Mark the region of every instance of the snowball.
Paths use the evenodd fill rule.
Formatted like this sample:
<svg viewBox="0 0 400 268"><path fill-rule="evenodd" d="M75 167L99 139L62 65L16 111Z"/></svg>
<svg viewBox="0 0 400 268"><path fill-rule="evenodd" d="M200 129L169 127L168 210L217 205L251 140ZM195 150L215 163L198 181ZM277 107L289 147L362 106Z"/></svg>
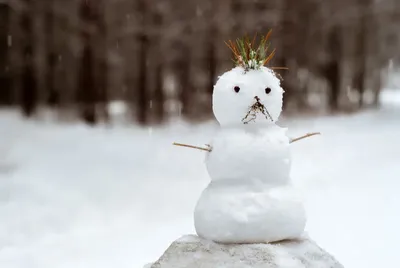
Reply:
<svg viewBox="0 0 400 268"><path fill-rule="evenodd" d="M214 87L213 98L213 111L216 118L222 126L243 124L243 120L248 113L252 105L256 104L256 96L265 108L265 113L258 112L255 119L251 122L266 123L276 122L281 114L282 108L283 90L280 85L280 81L275 75L273 71L263 66L258 70L250 70L246 71L241 67L237 67L221 75ZM270 93L266 93L266 88L270 88ZM239 88L238 92L235 91L235 87Z"/></svg>
<svg viewBox="0 0 400 268"><path fill-rule="evenodd" d="M228 186L224 185L224 181L212 181L202 194L196 206L194 217L196 231L199 236L216 242L225 243L266 243L278 241L286 239L292 239L300 237L304 230L306 223L306 217L304 208L302 203L293 190L289 185L278 187L269 187L265 185L257 190L256 183L254 189L249 188L250 183L242 184L239 181Z"/></svg>
<svg viewBox="0 0 400 268"><path fill-rule="evenodd" d="M207 170L212 180L220 180L227 179L232 180L239 179L244 180L259 179L268 183L281 185L288 182L291 162L291 157L289 147L289 139L286 135L286 129L273 125L269 125L262 128L257 128L255 123L253 126L247 125L240 128L221 128L212 141L212 152L208 154L205 162Z"/></svg>

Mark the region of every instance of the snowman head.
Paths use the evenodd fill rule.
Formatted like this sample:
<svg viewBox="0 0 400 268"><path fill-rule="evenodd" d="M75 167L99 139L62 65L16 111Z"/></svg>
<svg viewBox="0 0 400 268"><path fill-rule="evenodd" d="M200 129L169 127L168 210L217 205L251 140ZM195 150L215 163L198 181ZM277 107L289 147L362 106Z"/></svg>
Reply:
<svg viewBox="0 0 400 268"><path fill-rule="evenodd" d="M280 85L280 81L273 70L264 66L272 57L274 53L267 55L266 50L269 48L264 45L269 33L266 38L263 38L259 46L253 49L252 44L239 39L236 46L231 41L228 45L234 53L236 60L236 67L220 76L214 87L213 96L213 111L216 118L221 125L256 124L274 124L278 119L282 111L282 104L284 91Z"/></svg>

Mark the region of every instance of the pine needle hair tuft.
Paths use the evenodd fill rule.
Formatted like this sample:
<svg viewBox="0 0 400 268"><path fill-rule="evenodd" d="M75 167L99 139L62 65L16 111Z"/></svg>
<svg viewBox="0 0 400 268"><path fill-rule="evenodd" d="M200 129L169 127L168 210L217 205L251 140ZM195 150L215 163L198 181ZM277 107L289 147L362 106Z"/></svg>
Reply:
<svg viewBox="0 0 400 268"><path fill-rule="evenodd" d="M233 61L235 64L235 66L239 66L243 68L246 72L250 70L257 70L269 63L274 56L277 49L273 49L269 54L270 43L268 40L273 30L270 30L266 36L261 36L259 43L256 45L257 34L251 39L247 36L240 38L236 39L236 43L231 40L225 43L230 49L234 55ZM281 76L274 71L280 69L289 69L285 67L269 67L281 80Z"/></svg>

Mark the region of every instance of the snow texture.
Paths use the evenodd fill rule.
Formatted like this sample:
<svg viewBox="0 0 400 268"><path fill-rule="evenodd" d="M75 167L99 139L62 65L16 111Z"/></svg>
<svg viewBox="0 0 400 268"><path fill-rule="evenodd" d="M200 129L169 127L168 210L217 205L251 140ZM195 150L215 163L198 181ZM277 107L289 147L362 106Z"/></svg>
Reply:
<svg viewBox="0 0 400 268"><path fill-rule="evenodd" d="M192 235L188 235L173 242L163 255L149 268L244 268L343 268L343 266L332 256L321 248L313 241L307 238L302 238L301 240L283 241L279 243L269 244L234 244L228 245L218 244Z"/></svg>
<svg viewBox="0 0 400 268"><path fill-rule="evenodd" d="M279 87L279 80L265 67L244 73L243 69L239 67L228 72L219 79L213 93L214 99L213 107L216 117L221 124L221 128L211 142L212 151L206 155L206 165L211 181L200 197L194 212L194 219L196 231L199 236L221 243L264 243L300 237L303 232L306 224L306 216L302 201L297 195L290 183L290 171L291 163L289 145L289 139L286 135L287 130L274 124L281 111L283 90ZM244 123L240 119L245 117L249 109L255 114L252 120ZM254 104L258 105L254 111Z"/></svg>
<svg viewBox="0 0 400 268"><path fill-rule="evenodd" d="M296 199L292 187L287 186L273 187L266 186L261 183L246 183L238 184L234 183L217 181L210 184L203 192L196 207L194 220L196 229L198 235L216 242L225 243L265 243L293 238L298 238L303 233L306 223L305 211L302 203L300 199Z"/></svg>
<svg viewBox="0 0 400 268"><path fill-rule="evenodd" d="M241 127L233 128L220 128L211 141L212 153L207 153L205 162L208 173L213 181L228 179L232 181L242 180L249 181L256 179L272 185L282 185L289 182L289 177L291 162L289 139L286 134L287 128L281 128L275 125L265 126L260 128L256 125L242 125Z"/></svg>

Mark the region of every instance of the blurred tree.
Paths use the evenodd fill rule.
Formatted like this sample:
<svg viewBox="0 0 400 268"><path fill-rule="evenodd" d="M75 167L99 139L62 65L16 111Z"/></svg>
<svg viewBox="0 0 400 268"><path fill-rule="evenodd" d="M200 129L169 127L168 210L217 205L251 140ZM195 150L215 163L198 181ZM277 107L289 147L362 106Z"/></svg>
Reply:
<svg viewBox="0 0 400 268"><path fill-rule="evenodd" d="M217 74L217 65L218 67L217 52L215 42L219 39L220 35L218 29L219 27L217 23L219 23L218 19L219 11L218 7L222 4L215 6L210 3L209 13L207 17L208 23L206 31L205 50L205 55L207 79L207 93L211 96L213 91L213 87L216 81L215 81Z"/></svg>
<svg viewBox="0 0 400 268"><path fill-rule="evenodd" d="M137 83L135 89L137 119L138 123L143 125L147 123L148 119L148 112L149 102L147 81L148 77L147 64L149 53L148 54L150 44L148 35L147 31L149 12L149 5L148 1L144 0L137 0L137 12L139 23L139 30L136 36L138 45L138 49L137 60L139 65L138 67L138 78Z"/></svg>
<svg viewBox="0 0 400 268"><path fill-rule="evenodd" d="M108 34L106 20L107 7L106 0L98 0L98 9L96 23L96 41L95 43L97 47L96 64L97 69L96 76L96 82L97 80L96 88L98 96L97 100L99 105L100 112L102 117L105 121L109 121L108 106L109 99L108 86L109 67L108 54L108 44L107 46Z"/></svg>
<svg viewBox="0 0 400 268"><path fill-rule="evenodd" d="M280 11L281 15L280 28L281 29L279 38L280 38L279 54L276 61L277 65L283 67L288 67L290 70L290 72L285 72L283 75L284 80L282 82L282 86L285 91L285 96L284 100L283 107L286 111L289 102L293 101L296 91L295 87L296 83L296 69L292 68L294 67L292 63L296 58L295 56L299 51L298 47L297 49L298 42L296 42L296 35L297 29L296 25L299 23L297 10L302 3L296 0L283 0Z"/></svg>
<svg viewBox="0 0 400 268"><path fill-rule="evenodd" d="M210 0L170 0L120 0L116 1L74 0L70 1L49 0L45 3L31 0L9 0L10 8L0 1L0 103L6 104L16 100L22 105L25 116L33 114L39 99L62 110L78 110L79 117L91 124L108 118L108 103L112 100L121 100L127 103L134 121L143 125L163 121L167 114L180 114L189 120L200 119L204 116L210 117L212 91L218 75L232 67L230 52L222 42L246 35L263 34L273 27L272 47L277 49L277 53L270 66L289 67L288 71L280 71L284 79L282 83L285 90L284 109L299 112L311 108L334 111L340 111L347 108L356 109L370 105L377 106L382 85L382 72L390 58L399 58L398 46L400 39L398 28L400 24L399 0L338 0L334 1L302 0L222 0L217 2Z"/></svg>
<svg viewBox="0 0 400 268"><path fill-rule="evenodd" d="M193 100L191 96L193 92L193 88L191 72L191 64L192 60L191 50L189 46L190 45L183 41L176 41L175 48L179 50L181 54L175 61L174 70L177 78L180 106L180 114L184 117L189 117L194 115L190 114L193 112L191 105L193 105ZM185 35L190 35L191 31L190 28L186 30Z"/></svg>
<svg viewBox="0 0 400 268"><path fill-rule="evenodd" d="M368 56L368 50L367 46L369 41L367 37L367 21L369 18L368 10L369 0L358 0L357 4L358 4L357 12L358 16L358 22L356 25L357 30L356 49L356 60L354 76L353 87L358 90L359 95L359 99L358 104L359 108L363 107L364 103L364 95L365 91L367 61Z"/></svg>
<svg viewBox="0 0 400 268"><path fill-rule="evenodd" d="M57 56L55 51L54 36L54 26L55 22L54 17L54 0L48 0L45 7L46 8L45 13L45 36L46 58L45 76L46 88L46 101L50 106L58 105L60 101L59 99L60 95L59 94L58 89L56 89L57 85L55 79L55 71L57 60Z"/></svg>
<svg viewBox="0 0 400 268"><path fill-rule="evenodd" d="M214 83L215 85L217 74L217 65L218 65L216 52L215 41L218 37L216 27L213 23L210 27L207 39L205 49L206 47L206 56L208 79L207 88L210 95L212 94Z"/></svg>
<svg viewBox="0 0 400 268"><path fill-rule="evenodd" d="M162 40L161 30L163 26L163 16L161 12L155 11L152 17L153 21L152 22L154 28L157 29L155 36L153 38L153 43L154 45L152 54L153 58L151 67L154 67L154 81L155 79L154 87L154 91L152 105L154 107L154 111L155 119L157 123L163 122L165 113L164 106L165 101L164 90L164 60L162 56L163 50L162 44L163 38Z"/></svg>
<svg viewBox="0 0 400 268"><path fill-rule="evenodd" d="M72 117L75 113L76 108L80 114L80 104L77 97L79 90L79 71L82 55L82 31L86 29L80 27L82 26L87 27L82 23L81 12L81 8L82 0L73 0L69 1L59 0L51 0L53 3L53 41L53 46L52 53L54 53L54 62L51 60L54 64L53 76L54 74L54 86L55 98L50 98L56 102L60 111L59 114L63 120Z"/></svg>
<svg viewBox="0 0 400 268"><path fill-rule="evenodd" d="M11 46L12 38L9 25L10 20L10 16L11 10L9 5L5 3L0 3L0 90L0 105L9 105L13 104L13 99L11 83L11 77L9 61L9 47Z"/></svg>
<svg viewBox="0 0 400 268"><path fill-rule="evenodd" d="M80 106L80 114L83 120L89 124L96 124L98 119L96 109L97 94L94 71L95 67L94 65L95 55L93 46L93 42L95 15L95 7L98 3L94 0L81 0L80 6L81 30L82 45L83 47L81 52L78 83L77 90L77 99Z"/></svg>
<svg viewBox="0 0 400 268"><path fill-rule="evenodd" d="M326 79L329 86L328 101L328 105L331 111L334 112L338 111L339 107L339 99L341 90L340 77L341 76L340 71L341 71L340 67L342 52L341 35L341 31L340 26L333 26L330 30L328 37L328 51L329 57L324 69L324 74Z"/></svg>
<svg viewBox="0 0 400 268"><path fill-rule="evenodd" d="M37 106L38 98L38 93L36 72L35 59L35 39L34 35L35 31L34 25L35 5L34 7L35 2L32 0L23 0L23 5L20 17L21 29L23 34L22 55L22 84L20 96L20 101L22 109L24 115L30 117L35 111Z"/></svg>
<svg viewBox="0 0 400 268"><path fill-rule="evenodd" d="M175 29L170 29L177 32L171 37L171 51L173 55L171 65L172 72L176 82L175 90L176 92L178 107L178 114L188 120L196 118L202 112L196 113L196 105L197 103L195 97L198 93L198 88L193 86L196 80L197 82L198 76L202 76L201 70L195 68L195 63L197 62L201 64L198 60L200 56L201 44L198 37L203 33L204 25L198 25L197 22L196 10L198 9L199 13L203 13L203 2L197 6L197 1L191 0L188 1L174 0L171 4L174 16L171 20L175 26Z"/></svg>

